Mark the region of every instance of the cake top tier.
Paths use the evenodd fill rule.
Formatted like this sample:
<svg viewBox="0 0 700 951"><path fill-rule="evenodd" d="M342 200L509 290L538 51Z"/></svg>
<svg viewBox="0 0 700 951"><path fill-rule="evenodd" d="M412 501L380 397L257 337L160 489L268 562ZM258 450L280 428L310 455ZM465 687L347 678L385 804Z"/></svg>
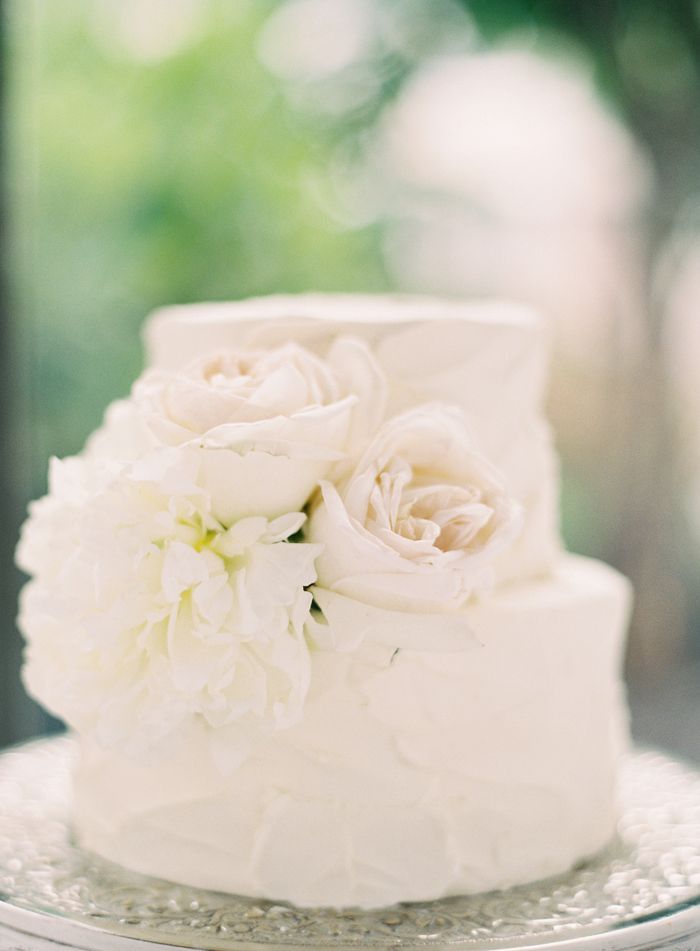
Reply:
<svg viewBox="0 0 700 951"><path fill-rule="evenodd" d="M531 308L520 304L494 300L469 302L464 300L416 295L391 294L304 293L294 295L278 294L232 301L221 301L165 306L154 313L158 317L185 320L206 318L215 322L225 322L231 319L251 319L287 317L346 320L350 322L393 322L405 320L444 319L469 319L476 322L522 324L540 323L539 318Z"/></svg>
<svg viewBox="0 0 700 951"><path fill-rule="evenodd" d="M469 302L449 299L402 295L310 294L277 295L230 302L211 302L165 307L154 312L145 328L146 347L152 364L173 368L209 350L223 347L279 342L285 336L303 343L327 335L331 325L335 334L353 333L366 339L375 339L398 325L407 328L428 323L436 330L435 323L458 323L476 338L493 337L535 342L542 348L542 324L536 312L526 306L500 301Z"/></svg>

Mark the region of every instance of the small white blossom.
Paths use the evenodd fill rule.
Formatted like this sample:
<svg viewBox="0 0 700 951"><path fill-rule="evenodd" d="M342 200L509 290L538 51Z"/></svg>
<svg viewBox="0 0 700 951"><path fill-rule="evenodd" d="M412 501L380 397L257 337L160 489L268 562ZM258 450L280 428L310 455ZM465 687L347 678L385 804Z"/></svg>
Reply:
<svg viewBox="0 0 700 951"><path fill-rule="evenodd" d="M52 462L49 495L32 505L17 554L20 565L34 577L23 591L20 622L28 643L24 677L31 694L80 733L93 735L100 744L138 757L176 744L190 730L205 727L221 748L241 740L250 728L268 730L290 725L300 716L309 681L309 655L303 632L312 597L304 588L314 581L318 546L287 541L303 524L305 516L297 511L277 517L252 516L224 525L215 515L200 456L194 449L162 448L122 467L91 457ZM241 751L231 748L226 752L232 762Z"/></svg>

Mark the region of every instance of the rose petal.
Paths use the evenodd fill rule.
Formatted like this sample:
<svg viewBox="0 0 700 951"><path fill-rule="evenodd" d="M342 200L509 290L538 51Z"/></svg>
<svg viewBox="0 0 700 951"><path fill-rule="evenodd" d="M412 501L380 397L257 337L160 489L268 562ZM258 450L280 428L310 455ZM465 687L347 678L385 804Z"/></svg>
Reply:
<svg viewBox="0 0 700 951"><path fill-rule="evenodd" d="M254 516L263 516L272 519L291 511L300 511L305 505L319 481L326 474L327 464L323 461L313 460L307 461L293 460L286 456L257 451L240 454L232 450L218 449L199 449L202 467L202 480L211 497L213 515L226 527L238 520Z"/></svg>
<svg viewBox="0 0 700 951"><path fill-rule="evenodd" d="M311 591L326 620L325 625L311 615L307 623L308 634L320 649L345 651L355 650L364 640L406 650L440 652L458 652L479 647L479 642L470 625L467 614L463 612L448 614L423 614L382 609L313 585Z"/></svg>

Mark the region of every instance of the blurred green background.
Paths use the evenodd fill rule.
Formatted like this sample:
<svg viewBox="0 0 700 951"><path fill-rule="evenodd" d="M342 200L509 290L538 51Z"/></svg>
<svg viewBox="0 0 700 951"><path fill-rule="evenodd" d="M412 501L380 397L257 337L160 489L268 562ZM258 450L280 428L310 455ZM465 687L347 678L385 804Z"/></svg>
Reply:
<svg viewBox="0 0 700 951"><path fill-rule="evenodd" d="M0 630L0 743L45 729L48 722L18 687L20 643L12 622L19 578L11 566L12 548L28 500L44 492L47 458L77 452L111 400L125 393L143 364L139 330L147 311L162 304L300 290L403 290L464 296L508 296L531 300L547 315L552 331L553 365L550 409L563 459L563 530L570 547L615 563L633 579L638 596L627 664L637 733L700 759L700 253L700 6L690 0L602 0L593 4L571 0L76 0L5 0L3 7L4 300L2 334L2 626Z"/></svg>

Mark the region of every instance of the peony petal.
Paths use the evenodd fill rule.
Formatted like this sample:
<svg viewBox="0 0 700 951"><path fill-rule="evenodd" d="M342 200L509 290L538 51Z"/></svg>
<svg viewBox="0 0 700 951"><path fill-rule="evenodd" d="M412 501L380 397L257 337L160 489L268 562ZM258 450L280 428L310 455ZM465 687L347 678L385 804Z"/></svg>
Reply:
<svg viewBox="0 0 700 951"><path fill-rule="evenodd" d="M281 516L269 522L265 536L265 542L269 544L286 540L299 531L307 520L306 514L302 512L292 512Z"/></svg>
<svg viewBox="0 0 700 951"><path fill-rule="evenodd" d="M167 601L171 603L177 602L183 592L206 580L208 576L208 572L205 560L199 552L180 542L173 542L168 546L163 563L161 580L164 594Z"/></svg>
<svg viewBox="0 0 700 951"><path fill-rule="evenodd" d="M262 516L249 516L236 522L227 530L216 538L212 546L218 553L226 557L231 558L241 555L261 538L266 532L268 528L267 519Z"/></svg>
<svg viewBox="0 0 700 951"><path fill-rule="evenodd" d="M229 585L227 574L222 574L207 579L196 586L193 592L193 602L200 618L210 625L213 631L219 631L224 625L233 605L233 593Z"/></svg>
<svg viewBox="0 0 700 951"><path fill-rule="evenodd" d="M298 596L299 588L307 586L316 580L315 560L320 551L319 546L303 543L299 544L279 543L272 545L256 545L250 554L248 565L248 593L257 611L263 613L270 604L270 588L274 588L276 604L292 605Z"/></svg>

